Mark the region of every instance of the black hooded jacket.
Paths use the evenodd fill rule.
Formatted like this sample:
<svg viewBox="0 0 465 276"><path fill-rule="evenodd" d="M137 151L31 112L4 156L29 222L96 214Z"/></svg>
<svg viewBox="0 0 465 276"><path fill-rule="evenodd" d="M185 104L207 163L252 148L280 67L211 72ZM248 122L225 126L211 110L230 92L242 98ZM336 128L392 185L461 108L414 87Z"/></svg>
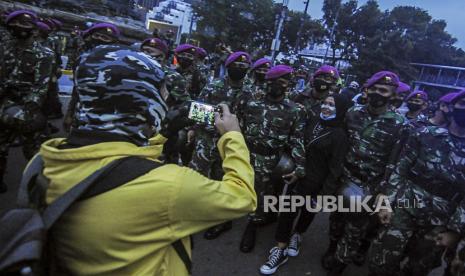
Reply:
<svg viewBox="0 0 465 276"><path fill-rule="evenodd" d="M305 195L332 194L336 193L337 183L343 171L343 166L349 145L347 135L344 126L344 120L346 112L350 106L350 103L345 96L337 94L331 96L335 99L336 113L336 118L326 121L321 119L319 115L308 120L305 130L306 168L306 175L297 188L298 192Z"/></svg>

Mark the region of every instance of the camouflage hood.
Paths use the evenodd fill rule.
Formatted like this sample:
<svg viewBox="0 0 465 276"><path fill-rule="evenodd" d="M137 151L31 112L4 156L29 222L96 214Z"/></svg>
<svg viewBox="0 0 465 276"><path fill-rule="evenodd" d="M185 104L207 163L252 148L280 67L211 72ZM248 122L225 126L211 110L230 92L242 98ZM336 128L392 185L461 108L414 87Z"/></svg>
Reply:
<svg viewBox="0 0 465 276"><path fill-rule="evenodd" d="M142 53L123 46L107 45L109 46L100 46L83 56L76 70L75 83L79 97L79 106L77 111L78 129L85 130L100 130L127 136L138 145L146 145L150 137L160 130L162 120L167 110L166 104L160 93L160 87L164 80L164 74L159 64L154 61L148 56Z"/></svg>

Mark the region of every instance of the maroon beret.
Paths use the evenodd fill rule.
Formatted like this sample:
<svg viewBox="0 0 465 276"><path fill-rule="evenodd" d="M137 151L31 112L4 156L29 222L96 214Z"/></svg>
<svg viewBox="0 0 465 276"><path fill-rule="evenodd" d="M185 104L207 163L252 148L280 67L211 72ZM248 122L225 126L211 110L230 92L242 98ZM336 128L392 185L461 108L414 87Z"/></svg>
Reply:
<svg viewBox="0 0 465 276"><path fill-rule="evenodd" d="M408 92L410 92L411 87L405 83L403 82L399 82L398 89L397 87L396 93L400 94Z"/></svg>
<svg viewBox="0 0 465 276"><path fill-rule="evenodd" d="M206 50L200 47L197 47L196 49L196 53L198 57L203 58L205 58L208 54Z"/></svg>
<svg viewBox="0 0 465 276"><path fill-rule="evenodd" d="M11 21L19 16L21 16L30 17L32 22L34 22L38 20L38 18L36 14L34 12L26 10L19 10L9 13L5 21L6 24L9 24Z"/></svg>
<svg viewBox="0 0 465 276"><path fill-rule="evenodd" d="M43 22L39 21L35 23L37 24L36 25L39 30L46 33L50 33L51 31L51 30L50 26Z"/></svg>
<svg viewBox="0 0 465 276"><path fill-rule="evenodd" d="M226 67L230 65L232 63L237 61L251 63L251 59L249 54L245 52L239 51L231 54L230 54L225 63L225 65Z"/></svg>
<svg viewBox="0 0 465 276"><path fill-rule="evenodd" d="M85 37L91 34L96 31L101 30L105 30L107 33L116 37L119 37L120 35L120 31L116 25L109 23L98 23L96 24L95 24L83 32L83 37Z"/></svg>
<svg viewBox="0 0 465 276"><path fill-rule="evenodd" d="M279 65L272 67L267 73L265 77L266 81L267 80L279 78L286 75L290 74L293 72L293 68L289 66L285 65Z"/></svg>
<svg viewBox="0 0 465 276"><path fill-rule="evenodd" d="M460 91L453 96L450 102L452 104L454 104L460 100L464 98L465 98L465 90L462 90Z"/></svg>
<svg viewBox="0 0 465 276"><path fill-rule="evenodd" d="M169 52L167 44L162 40L158 38L148 38L143 41L141 45L141 50L143 46L148 46L153 47L162 51L165 55Z"/></svg>
<svg viewBox="0 0 465 276"><path fill-rule="evenodd" d="M177 54L188 51L192 53L192 54L196 54L196 47L194 45L188 44L181 44L175 49L175 53Z"/></svg>
<svg viewBox="0 0 465 276"><path fill-rule="evenodd" d="M452 99L459 93L457 92L451 92L453 93L449 93L443 96L439 99L439 102L446 103L446 104L450 104Z"/></svg>
<svg viewBox="0 0 465 276"><path fill-rule="evenodd" d="M363 87L369 88L376 84L381 84L388 85L396 87L398 87L400 82L399 78L395 73L388 71L380 71L372 76L366 83Z"/></svg>
<svg viewBox="0 0 465 276"><path fill-rule="evenodd" d="M266 64L271 65L271 61L269 59L265 58L261 58L254 62L254 63L252 67L252 70L254 70Z"/></svg>
<svg viewBox="0 0 465 276"><path fill-rule="evenodd" d="M406 97L405 101L406 100L407 101L413 98L417 98L421 99L425 101L428 101L428 96L426 92L422 91L416 91L411 93Z"/></svg>
<svg viewBox="0 0 465 276"><path fill-rule="evenodd" d="M314 78L320 75L327 74L331 75L334 79L339 79L340 76L338 71L335 67L328 65L323 65L314 73L313 78Z"/></svg>

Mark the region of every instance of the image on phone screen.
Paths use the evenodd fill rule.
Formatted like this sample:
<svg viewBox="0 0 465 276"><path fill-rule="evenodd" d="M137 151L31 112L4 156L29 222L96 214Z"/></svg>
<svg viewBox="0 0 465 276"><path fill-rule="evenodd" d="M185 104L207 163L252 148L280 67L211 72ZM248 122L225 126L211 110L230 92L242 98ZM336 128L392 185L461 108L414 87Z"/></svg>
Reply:
<svg viewBox="0 0 465 276"><path fill-rule="evenodd" d="M214 124L214 118L215 108L214 106L198 102L192 102L190 106L189 114L188 117L198 123L212 125Z"/></svg>

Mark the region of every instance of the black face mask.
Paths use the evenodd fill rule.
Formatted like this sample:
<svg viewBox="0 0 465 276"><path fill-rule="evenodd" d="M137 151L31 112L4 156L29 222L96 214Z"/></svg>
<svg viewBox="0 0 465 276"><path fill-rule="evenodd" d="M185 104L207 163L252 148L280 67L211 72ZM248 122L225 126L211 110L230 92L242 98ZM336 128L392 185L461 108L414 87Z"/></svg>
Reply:
<svg viewBox="0 0 465 276"><path fill-rule="evenodd" d="M327 91L331 88L332 83L321 79L315 79L313 82L313 86L315 90L319 93L323 93Z"/></svg>
<svg viewBox="0 0 465 276"><path fill-rule="evenodd" d="M452 116L454 120L459 127L465 128L465 108L454 108L454 109L452 112Z"/></svg>
<svg viewBox="0 0 465 276"><path fill-rule="evenodd" d="M423 105L422 104L412 103L407 103L407 106L410 111L415 112L421 109Z"/></svg>
<svg viewBox="0 0 465 276"><path fill-rule="evenodd" d="M188 58L178 57L178 61L180 65L183 68L187 68L189 67L193 64L193 60Z"/></svg>
<svg viewBox="0 0 465 276"><path fill-rule="evenodd" d="M266 74L262 73L260 73L256 72L255 75L255 79L260 82L263 82L265 79Z"/></svg>
<svg viewBox="0 0 465 276"><path fill-rule="evenodd" d="M390 102L391 105L396 108L400 108L402 106L403 100L401 99L395 98L397 99L391 99Z"/></svg>
<svg viewBox="0 0 465 276"><path fill-rule="evenodd" d="M377 93L369 93L368 96L368 102L371 107L376 108L380 108L388 104L389 100L389 97L382 96L381 94Z"/></svg>
<svg viewBox="0 0 465 276"><path fill-rule="evenodd" d="M232 67L233 68L228 68L228 74L229 78L235 81L241 80L246 76L247 72L248 71L240 68L236 68Z"/></svg>
<svg viewBox="0 0 465 276"><path fill-rule="evenodd" d="M26 39L32 36L32 30L30 29L18 27L12 27L11 31L12 35L19 39Z"/></svg>
<svg viewBox="0 0 465 276"><path fill-rule="evenodd" d="M282 97L285 93L287 89L287 87L281 85L278 83L272 82L267 84L267 93L270 97L274 98L278 98Z"/></svg>

